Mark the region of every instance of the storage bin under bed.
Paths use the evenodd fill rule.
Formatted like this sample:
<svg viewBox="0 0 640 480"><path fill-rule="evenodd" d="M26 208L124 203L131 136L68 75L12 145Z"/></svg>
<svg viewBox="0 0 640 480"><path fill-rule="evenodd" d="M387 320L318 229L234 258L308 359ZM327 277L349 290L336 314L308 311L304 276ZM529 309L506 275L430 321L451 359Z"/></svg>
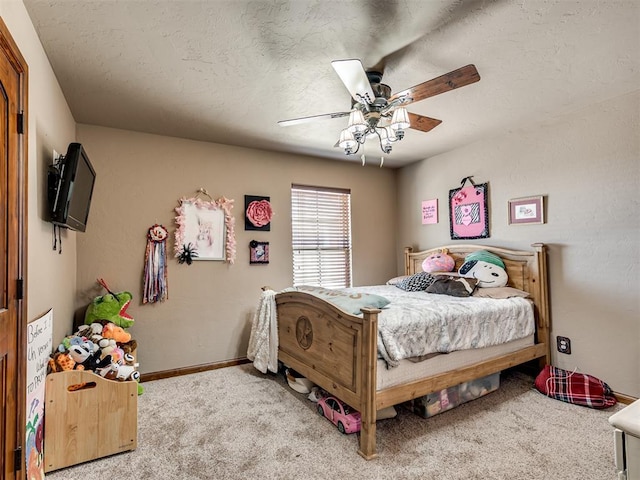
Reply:
<svg viewBox="0 0 640 480"><path fill-rule="evenodd" d="M418 415L424 418L428 418L485 395L498 389L500 381L500 372L466 382L420 397L408 402L410 409Z"/></svg>

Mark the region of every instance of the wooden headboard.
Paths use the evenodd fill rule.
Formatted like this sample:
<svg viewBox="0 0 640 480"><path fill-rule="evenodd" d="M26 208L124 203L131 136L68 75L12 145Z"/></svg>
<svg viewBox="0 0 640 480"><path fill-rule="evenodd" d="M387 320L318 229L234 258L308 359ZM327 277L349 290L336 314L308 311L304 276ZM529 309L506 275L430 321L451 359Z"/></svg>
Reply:
<svg viewBox="0 0 640 480"><path fill-rule="evenodd" d="M542 342L548 342L549 334L549 324L548 282L546 245L539 243L534 243L531 251L525 251L481 245L464 244L444 246L427 250L416 252L410 247L405 247L405 274L410 275L422 271L422 261L432 254L444 251L454 259L456 263L455 267L456 271L462 264L466 255L472 252L484 250L497 254L504 262L508 276L508 286L524 290L530 294L535 306L537 323L537 341Z"/></svg>

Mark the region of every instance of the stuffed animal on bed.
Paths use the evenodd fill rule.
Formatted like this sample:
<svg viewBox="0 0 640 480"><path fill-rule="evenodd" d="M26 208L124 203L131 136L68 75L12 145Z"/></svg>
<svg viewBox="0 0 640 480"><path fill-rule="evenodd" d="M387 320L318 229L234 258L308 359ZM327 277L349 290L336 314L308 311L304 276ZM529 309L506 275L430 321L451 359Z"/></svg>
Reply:
<svg viewBox="0 0 640 480"><path fill-rule="evenodd" d="M447 250L443 250L439 252L426 257L422 264L422 270L427 273L440 272L450 272L454 270L455 266L455 262L453 258L447 254Z"/></svg>
<svg viewBox="0 0 640 480"><path fill-rule="evenodd" d="M459 274L464 277L474 278L478 280L477 286L485 288L490 287L502 287L506 285L508 281L508 277L504 263L500 257L486 250L479 250L469 254L465 257L465 261L458 270Z"/></svg>

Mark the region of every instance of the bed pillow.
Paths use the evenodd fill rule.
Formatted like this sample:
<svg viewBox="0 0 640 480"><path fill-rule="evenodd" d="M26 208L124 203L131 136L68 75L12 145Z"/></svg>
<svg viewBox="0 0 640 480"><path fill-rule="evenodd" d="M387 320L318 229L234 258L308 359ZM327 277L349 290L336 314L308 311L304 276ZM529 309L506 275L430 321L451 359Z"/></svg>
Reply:
<svg viewBox="0 0 640 480"><path fill-rule="evenodd" d="M452 272L455 268L455 260L449 255L444 251L439 252L428 256L422 263L422 270L429 273L438 272Z"/></svg>
<svg viewBox="0 0 640 480"><path fill-rule="evenodd" d="M375 294L356 292L349 292L337 289L330 289L314 286L300 286L296 288L300 291L311 294L331 303L346 312L356 315L361 314L361 308L383 308L389 304L390 300Z"/></svg>
<svg viewBox="0 0 640 480"><path fill-rule="evenodd" d="M526 298L530 296L528 292L512 287L505 286L505 287L482 288L478 288L473 292L473 296L476 297L502 299L514 297L521 297Z"/></svg>
<svg viewBox="0 0 640 480"><path fill-rule="evenodd" d="M476 279L453 276L437 276L435 281L426 289L426 292L431 293L448 295L458 297L467 297L471 295L476 288L478 282Z"/></svg>
<svg viewBox="0 0 640 480"><path fill-rule="evenodd" d="M397 287L403 290L412 292L413 291L424 291L428 287L435 281L435 277L429 273L425 272L421 272L414 274L407 277L395 285Z"/></svg>
<svg viewBox="0 0 640 480"><path fill-rule="evenodd" d="M385 283L388 285L396 285L403 280L409 276L407 275L401 275L403 276L398 276L390 279Z"/></svg>
<svg viewBox="0 0 640 480"><path fill-rule="evenodd" d="M486 250L480 250L469 253L465 258L465 260L458 271L463 277L475 278L479 281L478 286L496 288L506 286L508 280L508 276L505 265L500 257Z"/></svg>

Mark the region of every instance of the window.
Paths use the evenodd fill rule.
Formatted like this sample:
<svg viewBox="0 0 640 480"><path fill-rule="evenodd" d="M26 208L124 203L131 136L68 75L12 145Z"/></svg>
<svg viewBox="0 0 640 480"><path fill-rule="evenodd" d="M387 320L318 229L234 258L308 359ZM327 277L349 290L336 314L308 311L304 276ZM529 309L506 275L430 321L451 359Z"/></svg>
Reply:
<svg viewBox="0 0 640 480"><path fill-rule="evenodd" d="M350 190L292 185L292 236L293 258L293 286L311 285L329 288L351 287L351 237Z"/></svg>

